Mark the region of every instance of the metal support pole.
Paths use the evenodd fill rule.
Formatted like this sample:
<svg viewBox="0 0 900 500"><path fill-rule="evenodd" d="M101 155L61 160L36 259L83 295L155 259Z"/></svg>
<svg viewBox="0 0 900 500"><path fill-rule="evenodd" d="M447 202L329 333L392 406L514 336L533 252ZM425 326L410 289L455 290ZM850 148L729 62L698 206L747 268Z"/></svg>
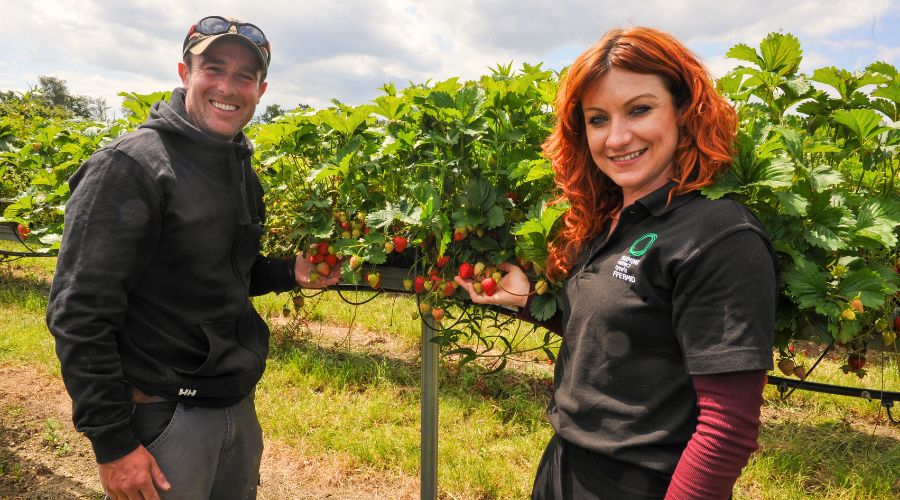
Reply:
<svg viewBox="0 0 900 500"><path fill-rule="evenodd" d="M420 499L425 500L437 500L438 428L439 346L429 340L434 336L436 326L430 315L426 314L422 316L422 338L421 343L422 373L421 377L422 387L421 412L421 458Z"/></svg>

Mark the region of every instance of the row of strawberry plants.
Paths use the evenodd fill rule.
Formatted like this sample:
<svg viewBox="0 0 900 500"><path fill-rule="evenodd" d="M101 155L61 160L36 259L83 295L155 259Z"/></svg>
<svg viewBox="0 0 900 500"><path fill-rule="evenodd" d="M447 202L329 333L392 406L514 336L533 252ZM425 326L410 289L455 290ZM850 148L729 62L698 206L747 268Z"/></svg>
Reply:
<svg viewBox="0 0 900 500"><path fill-rule="evenodd" d="M542 265L565 203L547 204L557 197L550 166L539 148L553 126L553 102L559 74L526 64L519 70L500 65L476 81L449 80L398 88L388 83L371 103L352 107L336 101L324 110L296 109L272 123L252 125L248 132L257 147L257 168L265 187L269 215L264 247L270 253L286 255L303 252L318 265L317 274L341 264L344 282L379 288L378 264L407 268L407 288L419 294L423 310L444 321L437 340L472 359L476 344L503 351L514 351L502 332L484 328L484 318L455 294L454 274L478 276L484 294L493 292L500 262L513 261L528 269L537 284L531 313L541 319L556 312L555 294L560 284L544 279ZM823 67L806 76L798 70L803 55L796 37L772 33L756 48L738 44L726 54L743 64L718 80L718 89L736 105L741 121L734 167L705 192L709 197L734 196L754 210L769 230L782 259L783 283L776 344L784 349L793 338L843 342L860 352L866 339L878 338L887 346L895 345L891 322L898 322L898 226L900 219L897 121L900 107L900 77L892 65L877 62L858 73ZM103 125L54 121L48 126L18 128L0 152L5 171L32 172L30 181L5 210L5 219L31 225L33 239L58 245L62 207L68 194L64 180L95 146L140 122L155 96L127 95L131 121Z"/></svg>

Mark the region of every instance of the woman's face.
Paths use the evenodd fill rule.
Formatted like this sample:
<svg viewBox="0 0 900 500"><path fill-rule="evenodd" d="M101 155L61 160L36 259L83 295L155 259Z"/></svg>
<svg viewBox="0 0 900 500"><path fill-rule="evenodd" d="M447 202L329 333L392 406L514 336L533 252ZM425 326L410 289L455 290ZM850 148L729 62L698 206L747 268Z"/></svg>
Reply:
<svg viewBox="0 0 900 500"><path fill-rule="evenodd" d="M582 103L587 141L593 159L598 168L616 184L621 187L623 194L623 206L627 206L665 184L675 174L674 155L678 139L677 119L679 112L662 78L654 74L642 74L614 67L587 89L582 98Z"/></svg>

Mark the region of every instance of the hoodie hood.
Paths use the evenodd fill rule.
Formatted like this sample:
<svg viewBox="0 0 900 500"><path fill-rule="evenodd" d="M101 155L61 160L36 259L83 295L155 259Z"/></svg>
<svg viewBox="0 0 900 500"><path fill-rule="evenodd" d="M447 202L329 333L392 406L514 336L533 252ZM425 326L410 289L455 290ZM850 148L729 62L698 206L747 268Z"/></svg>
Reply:
<svg viewBox="0 0 900 500"><path fill-rule="evenodd" d="M169 101L158 101L151 106L150 113L146 121L138 128L148 128L183 136L199 146L216 149L230 146L238 148L245 156L251 156L253 149L252 143L242 131L231 141L225 141L211 136L195 126L190 120L187 113L185 103L185 92L183 88L179 87L172 91Z"/></svg>

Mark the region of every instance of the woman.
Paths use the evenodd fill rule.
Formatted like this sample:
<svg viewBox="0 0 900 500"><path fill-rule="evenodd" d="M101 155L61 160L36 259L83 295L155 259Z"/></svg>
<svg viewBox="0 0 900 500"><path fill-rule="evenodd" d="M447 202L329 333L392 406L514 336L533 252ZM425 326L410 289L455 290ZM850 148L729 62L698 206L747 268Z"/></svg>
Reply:
<svg viewBox="0 0 900 500"><path fill-rule="evenodd" d="M561 312L548 326L562 336L548 416L555 432L541 459L532 495L534 499L641 498L729 498L735 481L757 445L765 372L772 367L772 338L777 289L776 259L764 230L754 216L734 201L706 199L699 191L729 165L736 126L735 110L716 92L704 67L690 51L667 33L640 27L611 31L574 61L561 83L556 103L558 123L543 147L553 166L557 183L570 204L561 233L551 246L547 266L549 277L565 280L559 302ZM516 305L527 315L528 280L519 268L506 263L500 291L491 297L477 294L470 283L457 278L475 302Z"/></svg>

